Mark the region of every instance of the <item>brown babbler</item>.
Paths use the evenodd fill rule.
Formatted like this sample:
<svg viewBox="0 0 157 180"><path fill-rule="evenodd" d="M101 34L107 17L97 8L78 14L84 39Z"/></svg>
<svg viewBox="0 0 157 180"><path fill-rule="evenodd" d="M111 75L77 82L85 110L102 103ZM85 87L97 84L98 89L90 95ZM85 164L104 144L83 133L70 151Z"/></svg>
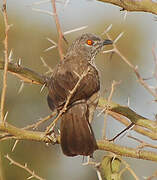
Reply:
<svg viewBox="0 0 157 180"><path fill-rule="evenodd" d="M97 144L92 128L90 124L93 118L93 115L97 105L99 96L100 85L99 76L98 72L94 63L95 57L99 51L103 48L104 45L112 44L112 40L103 40L99 37L93 34L89 33L85 33L76 39L68 50L63 60L59 62L54 69L51 77L48 83L49 94L47 99L49 107L53 112L56 108L58 113L63 107L66 102L67 98L77 83L79 79L84 72L88 72L86 74L80 82L75 92L73 93L71 98L70 98L66 112L62 114L61 121L60 129L61 141L61 147L64 154L68 156L74 156L81 155L85 156L92 155L97 148Z"/></svg>

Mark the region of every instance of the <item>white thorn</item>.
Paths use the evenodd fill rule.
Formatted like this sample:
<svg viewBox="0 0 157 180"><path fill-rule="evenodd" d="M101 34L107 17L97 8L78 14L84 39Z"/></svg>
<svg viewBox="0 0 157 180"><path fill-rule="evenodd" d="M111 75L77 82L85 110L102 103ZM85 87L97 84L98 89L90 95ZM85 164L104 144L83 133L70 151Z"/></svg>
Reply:
<svg viewBox="0 0 157 180"><path fill-rule="evenodd" d="M111 30L112 26L112 24L110 24L107 28L102 34L102 35L107 33Z"/></svg>
<svg viewBox="0 0 157 180"><path fill-rule="evenodd" d="M81 76L75 71L72 72L76 73L74 74L80 78Z"/></svg>
<svg viewBox="0 0 157 180"><path fill-rule="evenodd" d="M123 36L124 32L121 32L114 41L113 43L115 44L119 39Z"/></svg>
<svg viewBox="0 0 157 180"><path fill-rule="evenodd" d="M32 8L33 11L40 12L51 16L55 16L53 15L55 14L49 11L44 10L35 8Z"/></svg>
<svg viewBox="0 0 157 180"><path fill-rule="evenodd" d="M49 38L47 38L47 40L56 46L57 46L57 43L53 40Z"/></svg>
<svg viewBox="0 0 157 180"><path fill-rule="evenodd" d="M13 146L11 151L13 152L14 151L16 146L19 141L20 140L16 140Z"/></svg>
<svg viewBox="0 0 157 180"><path fill-rule="evenodd" d="M87 26L84 26L70 30L63 33L65 35L69 34L73 32L79 31L87 28L89 26L85 25Z"/></svg>
<svg viewBox="0 0 157 180"><path fill-rule="evenodd" d="M105 54L109 53L114 52L114 49L110 49L112 50L106 50L101 53L105 53L103 54L107 53Z"/></svg>
<svg viewBox="0 0 157 180"><path fill-rule="evenodd" d="M97 118L98 117L107 110L106 109L105 107L104 109L97 114Z"/></svg>
<svg viewBox="0 0 157 180"><path fill-rule="evenodd" d="M98 169L97 171L96 169L97 177L98 175L98 180L102 180L101 174Z"/></svg>
<svg viewBox="0 0 157 180"><path fill-rule="evenodd" d="M48 66L45 61L41 56L40 58L44 66L45 67L49 70L48 71L52 73L53 71L53 69Z"/></svg>
<svg viewBox="0 0 157 180"><path fill-rule="evenodd" d="M5 123L8 115L8 111L7 111L4 117L4 121Z"/></svg>
<svg viewBox="0 0 157 180"><path fill-rule="evenodd" d="M44 0L40 1L32 3L31 7L33 5L39 5L45 3L50 2L50 0Z"/></svg>
<svg viewBox="0 0 157 180"><path fill-rule="evenodd" d="M24 87L24 82L22 80L22 82L19 89L17 94L20 94L22 90Z"/></svg>
<svg viewBox="0 0 157 180"><path fill-rule="evenodd" d="M20 58L17 63L17 66L20 66L21 64L21 58Z"/></svg>
<svg viewBox="0 0 157 180"><path fill-rule="evenodd" d="M44 50L44 52L50 51L51 50L57 47L58 46L53 45L55 46L52 46Z"/></svg>
<svg viewBox="0 0 157 180"><path fill-rule="evenodd" d="M41 88L40 93L42 92L46 85L45 83Z"/></svg>
<svg viewBox="0 0 157 180"><path fill-rule="evenodd" d="M35 176L31 175L33 176L30 176L27 178L28 180L33 178Z"/></svg>
<svg viewBox="0 0 157 180"><path fill-rule="evenodd" d="M11 50L8 57L9 62L10 62L14 59L12 59L13 52L12 48Z"/></svg>

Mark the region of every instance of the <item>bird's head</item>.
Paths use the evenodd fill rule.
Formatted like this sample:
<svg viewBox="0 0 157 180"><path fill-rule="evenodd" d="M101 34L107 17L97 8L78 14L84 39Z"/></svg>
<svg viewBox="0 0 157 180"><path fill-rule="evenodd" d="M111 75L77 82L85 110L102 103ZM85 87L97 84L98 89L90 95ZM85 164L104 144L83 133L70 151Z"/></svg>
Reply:
<svg viewBox="0 0 157 180"><path fill-rule="evenodd" d="M97 36L97 35L90 33L85 33L83 34L74 41L68 51L68 53L74 53L72 54L77 56L80 55L84 57L89 60L89 61L94 59L95 57L105 45L108 45L114 43L111 40L107 39L104 40Z"/></svg>

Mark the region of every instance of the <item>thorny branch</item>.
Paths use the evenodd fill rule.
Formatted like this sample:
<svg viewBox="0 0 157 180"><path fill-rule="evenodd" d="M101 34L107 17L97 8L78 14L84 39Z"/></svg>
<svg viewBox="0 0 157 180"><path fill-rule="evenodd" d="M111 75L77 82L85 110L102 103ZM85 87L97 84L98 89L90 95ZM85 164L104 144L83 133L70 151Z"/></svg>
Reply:
<svg viewBox="0 0 157 180"><path fill-rule="evenodd" d="M4 56L5 62L4 66L3 81L2 91L1 98L0 114L0 122L1 120L4 124L4 116L5 118L4 111L4 107L6 94L7 84L7 77L8 61L8 35L9 27L8 22L7 9L6 0L3 0L3 9L2 7L4 20L5 28L5 32L4 47Z"/></svg>
<svg viewBox="0 0 157 180"><path fill-rule="evenodd" d="M103 135L103 139L105 139L106 133L106 120L108 113L108 106L106 106L106 107L103 111L105 110L104 117L104 122ZM111 91L107 100L109 103L111 100L114 92L115 86L119 84L119 82L113 81L111 88Z"/></svg>
<svg viewBox="0 0 157 180"><path fill-rule="evenodd" d="M105 109L108 104L109 107L109 114L111 114L110 112L114 112L122 115L126 117L130 120L137 125L141 126L149 130L145 135L153 139L157 139L157 125L155 122L143 117L139 115L128 107L126 106L122 106L113 102L108 103L108 101L103 98L100 98L99 101L99 107L103 109ZM44 85L46 83L46 79L48 79L44 76L41 76L41 75L27 68L20 66L20 67L13 63L9 63L8 66L8 71L12 73L21 79L25 79L29 80L27 82ZM4 69L4 62L2 61L0 61L0 69ZM139 127L138 128L140 133L145 132L145 130Z"/></svg>
<svg viewBox="0 0 157 180"><path fill-rule="evenodd" d="M137 132L152 139L153 140L157 140L157 133L149 130L148 128L148 130L139 126L135 125L132 129ZM127 119L127 118L123 116L118 113L114 112L112 110L108 112L108 114L120 122L126 126L129 126L130 124L130 123Z"/></svg>
<svg viewBox="0 0 157 180"><path fill-rule="evenodd" d="M137 149L141 149L145 147L149 147L152 148L157 149L157 145L153 145L145 142L135 137L128 135L128 137L140 143L140 144L137 148Z"/></svg>
<svg viewBox="0 0 157 180"><path fill-rule="evenodd" d="M150 0L97 0L99 1L112 4L116 5L122 8L121 10L132 11L136 11L147 12L155 14L157 14L157 5L156 1Z"/></svg>
<svg viewBox="0 0 157 180"><path fill-rule="evenodd" d="M11 138L18 139L26 139L50 143L60 143L60 138L58 135L56 140L53 141L46 137L44 132L36 132L25 130L31 128L35 128L52 116L51 115L36 123L26 127L22 129L14 127L7 123L5 125L1 123L0 126L0 131L7 133ZM8 63L8 43L6 43L5 50L5 63L1 61L0 64L0 69L4 69L4 79L5 77L3 89L5 88L7 75L7 69L12 73L25 82L37 84L46 84L47 80L47 76L42 76L26 68L20 67L22 66L18 64ZM98 141L98 149L103 150L109 151L123 156L136 158L157 161L157 154L150 151L141 150L137 152L136 149L117 145L113 143L103 140L105 141ZM107 109L107 113L114 112L121 114L125 116L135 123L147 128L152 133L156 134L157 130L157 126L151 121L143 117L138 115L134 112L128 107L124 107L119 105L115 108L111 101L112 93L108 99L107 106L109 101L109 109ZM144 81L141 77L136 68L123 56L114 43L112 52L115 52L132 68L141 84L157 99L157 94L152 91L149 87ZM77 83L72 91L70 91L69 95L63 108L58 115L51 125L47 129L47 133L54 126L57 121L66 110L69 102L72 96L75 92L82 78L86 75L87 71L80 77ZM63 36L59 22L58 16L57 16L55 0L51 0L52 2L56 24L59 36L58 44L58 48L61 60L63 59L63 54L62 49L61 42L64 36ZM13 160L8 156L5 157L13 164L24 169L32 175L29 178L29 179L34 177L38 179L42 180L44 179L37 175L26 166L28 165L22 165L18 163ZM100 107L104 108L105 103L104 99L101 98L99 102ZM4 108L4 100L1 106L1 110L5 109ZM8 25L8 30L6 27L6 34L8 34L9 27ZM4 39L8 42L8 36ZM4 112L1 116L3 116L2 120L4 117ZM6 15L6 21L7 19L7 13ZM4 89L4 93L7 91ZM5 100L5 95L3 95L3 96ZM144 123L148 120L149 122ZM122 112L124 109L124 113ZM3 1L6 2L6 0ZM147 130L142 130L145 131Z"/></svg>
<svg viewBox="0 0 157 180"><path fill-rule="evenodd" d="M152 151L139 150L137 153L137 149L133 148L126 147L114 144L114 143L104 140L102 141L97 141L98 147L99 150L103 150L115 153L115 154L127 157L131 157L133 158L149 160L157 162L157 153L151 152ZM45 132L23 130L21 129L8 124L9 123L5 123L5 127L3 124L0 124L0 130L4 132L6 132L12 135L12 138L22 140L31 140L39 142L51 143L53 144L60 143L60 137L58 136L55 137L55 139L50 139L49 137L45 136Z"/></svg>
<svg viewBox="0 0 157 180"><path fill-rule="evenodd" d="M156 100L157 98L157 93L152 90L149 86L149 85L145 83L144 79L143 79L138 71L138 67L133 65L133 63L132 65L130 61L129 63L129 61L119 50L116 45L117 39L117 37L113 44L113 49L108 51L104 51L104 53L113 52L119 55L126 64L132 69L135 74L137 78L139 83L153 96L154 96ZM110 39L113 39L109 36L108 32L105 32L106 36Z"/></svg>
<svg viewBox="0 0 157 180"><path fill-rule="evenodd" d="M18 162L14 161L10 156L9 158L9 155L4 156L10 161L10 165L12 165L12 164L23 169L29 173L31 175L26 179L30 179L35 178L39 180L45 180L45 179L37 175L34 171L29 169L27 165L27 163L26 163L23 165Z"/></svg>
<svg viewBox="0 0 157 180"><path fill-rule="evenodd" d="M125 168L122 169L119 174L119 178L121 178L122 174L126 171L128 170L132 175L133 176L135 180L139 180L139 179L133 170L128 163L121 158L119 157L122 163L123 165L124 163Z"/></svg>
<svg viewBox="0 0 157 180"><path fill-rule="evenodd" d="M53 113L43 118L42 118L37 122L27 126L23 128L21 128L25 130L29 129L34 128L32 129L37 129L39 125L40 125L50 119L56 115L56 112L53 112Z"/></svg>
<svg viewBox="0 0 157 180"><path fill-rule="evenodd" d="M58 14L57 16L56 4L55 0L51 0L52 4L53 11L56 25L58 34L59 35L58 42L58 49L61 60L63 60L63 56L62 41L63 37L64 37L62 32L61 29L59 21Z"/></svg>

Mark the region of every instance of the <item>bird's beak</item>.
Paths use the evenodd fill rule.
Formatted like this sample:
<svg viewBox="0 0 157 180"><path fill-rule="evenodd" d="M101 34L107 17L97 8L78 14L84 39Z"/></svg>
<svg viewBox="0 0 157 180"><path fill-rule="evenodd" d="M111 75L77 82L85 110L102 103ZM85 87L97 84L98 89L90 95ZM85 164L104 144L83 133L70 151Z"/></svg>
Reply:
<svg viewBox="0 0 157 180"><path fill-rule="evenodd" d="M106 45L114 44L113 43L111 40L107 39L103 41L103 46Z"/></svg>

